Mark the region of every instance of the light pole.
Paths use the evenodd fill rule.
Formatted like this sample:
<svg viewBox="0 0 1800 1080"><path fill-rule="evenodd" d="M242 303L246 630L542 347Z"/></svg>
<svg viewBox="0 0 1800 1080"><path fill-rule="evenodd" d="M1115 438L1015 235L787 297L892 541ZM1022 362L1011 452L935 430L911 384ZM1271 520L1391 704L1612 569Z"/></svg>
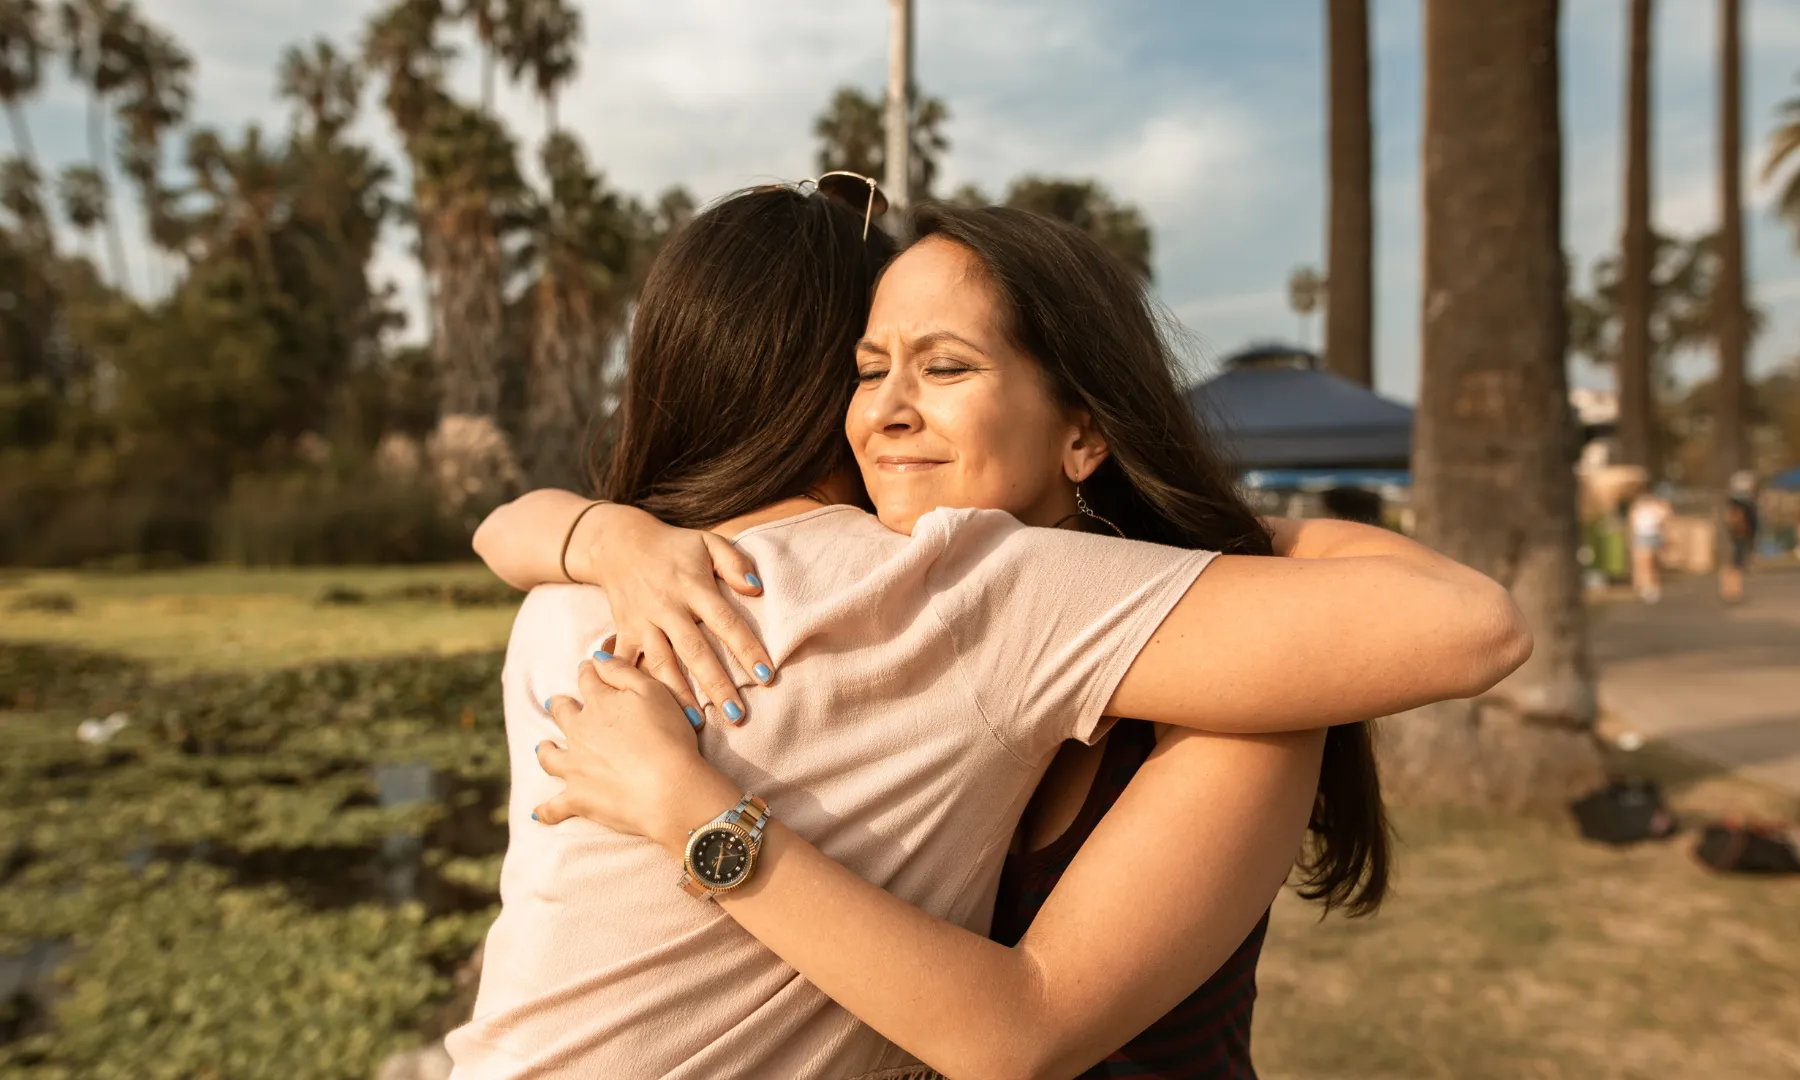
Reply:
<svg viewBox="0 0 1800 1080"><path fill-rule="evenodd" d="M912 0L890 0L889 78L886 101L885 132L886 137L884 186L892 209L903 211L910 206L912 186L911 138L913 92L913 23Z"/></svg>

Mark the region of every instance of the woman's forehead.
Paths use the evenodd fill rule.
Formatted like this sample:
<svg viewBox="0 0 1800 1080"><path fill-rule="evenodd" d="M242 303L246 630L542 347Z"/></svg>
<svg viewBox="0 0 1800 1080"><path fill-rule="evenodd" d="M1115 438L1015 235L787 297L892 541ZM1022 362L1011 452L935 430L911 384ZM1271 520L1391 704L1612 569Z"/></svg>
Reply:
<svg viewBox="0 0 1800 1080"><path fill-rule="evenodd" d="M995 300L992 287L975 256L960 244L929 237L903 252L887 269L878 285L870 317L870 331L900 331L908 336L939 329L951 330L968 339L972 331L981 333L977 341L985 344L995 324Z"/></svg>

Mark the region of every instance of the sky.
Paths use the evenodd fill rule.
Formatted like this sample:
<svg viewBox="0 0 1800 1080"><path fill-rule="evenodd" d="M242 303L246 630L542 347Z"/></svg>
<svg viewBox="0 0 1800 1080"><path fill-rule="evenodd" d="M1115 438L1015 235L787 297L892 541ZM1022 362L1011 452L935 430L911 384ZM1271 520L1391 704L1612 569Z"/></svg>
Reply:
<svg viewBox="0 0 1800 1080"><path fill-rule="evenodd" d="M1305 328L1287 305L1286 279L1298 265L1324 266L1325 159L1324 0L916 0L916 78L922 91L945 100L951 113L940 191L970 181L995 194L1023 172L1096 178L1144 211L1155 233L1155 290L1189 332L1185 360L1198 375L1249 342L1322 338L1317 318ZM561 117L617 186L645 197L679 183L704 200L753 183L798 179L815 173L812 121L840 85L878 94L885 84L887 5L883 0L657 0L586 0L581 74L562 100ZM1376 384L1403 401L1416 397L1419 364L1421 27L1419 0L1373 0L1372 48L1376 139ZM353 50L375 0L139 0L141 10L184 42L197 59L195 120L234 133L250 122L281 131L289 118L274 94L276 64L285 46L323 36ZM1762 182L1763 149L1781 101L1800 94L1800 7L1781 0L1748 0L1745 5L1744 167L1750 294L1768 319L1750 359L1753 373L1770 371L1800 355L1800 255L1793 232L1769 208L1777 184ZM1581 273L1618 243L1626 6L1619 0L1564 0L1565 244ZM1717 222L1715 0L1659 0L1653 36L1653 216L1657 228L1678 235L1701 234ZM52 167L85 158L82 92L59 80L29 112L39 152ZM527 91L502 85L497 104L532 160L545 128L541 109ZM419 273L397 228L385 241L375 269L417 304ZM371 88L356 132L398 161L398 144ZM120 214L139 287L158 282L134 207ZM455 84L465 98L477 95L470 39ZM1695 353L1677 366L1688 379L1707 375L1712 358ZM1604 386L1607 375L1577 366L1577 382Z"/></svg>

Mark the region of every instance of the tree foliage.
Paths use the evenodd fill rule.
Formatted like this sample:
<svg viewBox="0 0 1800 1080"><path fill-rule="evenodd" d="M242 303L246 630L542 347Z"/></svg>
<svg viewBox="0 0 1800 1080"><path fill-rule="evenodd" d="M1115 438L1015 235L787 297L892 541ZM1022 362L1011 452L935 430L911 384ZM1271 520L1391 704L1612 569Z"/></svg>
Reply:
<svg viewBox="0 0 1800 1080"><path fill-rule="evenodd" d="M1670 361L1679 353L1706 347L1713 341L1715 290L1718 273L1717 239L1709 234L1683 239L1656 234L1651 241L1651 301L1649 317L1652 370L1666 390L1670 384ZM1596 261L1590 272L1590 289L1585 293L1573 292L1569 299L1569 344L1571 351L1602 367L1614 364L1619 343L1621 258L1615 252ZM1752 336L1760 330L1763 315L1753 307L1749 313Z"/></svg>
<svg viewBox="0 0 1800 1080"><path fill-rule="evenodd" d="M554 129L554 101L575 73L582 17L566 0L394 0L372 16L357 50L320 38L285 50L273 86L292 113L285 129L218 130L189 123L194 63L182 45L125 0L0 0L0 104L7 106L19 152L0 161L0 498L0 561L71 563L106 557L440 558L474 511L506 494L523 456L532 476L575 485L588 431L610 406L609 371L648 257L693 201L678 190L643 203L609 185L572 136ZM537 184L527 180L517 137L487 109L450 92L453 23L469 23L491 71L527 85L553 119ZM58 57L89 99L89 158L46 177L28 151L24 109L43 86L47 61ZM427 291L423 349L392 340L404 321L394 294L371 271L385 229L411 230ZM150 237L149 291L127 279L108 169L117 167L136 190ZM403 162L388 161L353 134L369 88L402 138ZM342 536L373 509L372 492L408 518L352 544ZM317 520L281 510L273 491L299 498Z"/></svg>

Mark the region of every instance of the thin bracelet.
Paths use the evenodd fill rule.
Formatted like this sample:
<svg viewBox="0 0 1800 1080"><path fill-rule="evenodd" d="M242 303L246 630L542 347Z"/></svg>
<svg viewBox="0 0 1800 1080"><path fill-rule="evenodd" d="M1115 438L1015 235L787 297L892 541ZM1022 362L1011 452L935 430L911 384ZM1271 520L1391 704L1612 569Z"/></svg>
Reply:
<svg viewBox="0 0 1800 1080"><path fill-rule="evenodd" d="M590 502L577 514L569 527L562 543L559 564L562 573L569 583L577 583L568 570L566 563L568 551L575 532L578 526L587 513L596 507L604 504L610 500L596 500Z"/></svg>

